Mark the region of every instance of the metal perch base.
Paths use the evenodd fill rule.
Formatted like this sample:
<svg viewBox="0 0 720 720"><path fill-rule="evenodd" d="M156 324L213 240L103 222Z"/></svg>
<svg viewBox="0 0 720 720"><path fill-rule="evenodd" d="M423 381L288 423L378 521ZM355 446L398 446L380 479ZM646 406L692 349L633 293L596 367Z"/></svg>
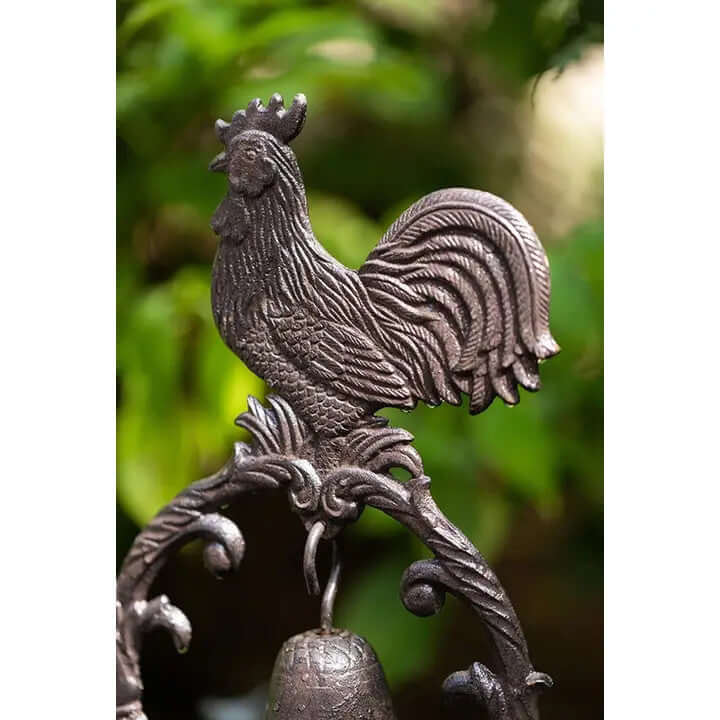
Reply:
<svg viewBox="0 0 720 720"><path fill-rule="evenodd" d="M482 620L498 653L495 670L476 662L466 670L453 673L444 682L443 691L448 694L472 695L493 720L538 720L537 693L552 684L550 677L533 669L518 618L502 586L478 550L441 512L430 494L430 479L424 475L419 457L410 444L412 437L405 431L388 427L356 429L344 442L344 450L333 465L316 464L318 455L326 459L330 453L318 452L318 443L286 402L278 397L269 397L269 409L250 397L249 410L236 421L254 434L251 444L236 443L234 456L216 474L190 485L162 510L137 537L121 569L117 585L117 717L126 720L142 719L140 653L143 632L158 626L168 629L179 652L188 649L192 631L187 617L164 596L147 599L153 581L171 553L197 537L205 540L204 563L218 577L238 569L243 556L245 543L238 526L216 511L239 500L244 494L261 490L286 490L291 508L310 530L305 568L311 590L314 567L312 546L321 536L332 538L360 516L364 506L376 507L408 528L434 553L434 559L414 562L401 577L400 596L405 608L419 616L433 615L442 608L447 591L467 602ZM339 564L335 563L323 602L323 628L329 632ZM412 479L401 483L388 473L395 466L409 471Z"/></svg>

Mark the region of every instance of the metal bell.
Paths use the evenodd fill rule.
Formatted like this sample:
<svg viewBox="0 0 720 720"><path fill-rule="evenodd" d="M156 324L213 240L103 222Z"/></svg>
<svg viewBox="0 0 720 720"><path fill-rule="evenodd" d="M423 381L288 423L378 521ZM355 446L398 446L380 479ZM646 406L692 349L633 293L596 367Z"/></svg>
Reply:
<svg viewBox="0 0 720 720"><path fill-rule="evenodd" d="M372 647L362 638L346 630L332 629L315 629L295 636L286 641L277 656L270 684L268 703L265 716L266 720L395 720L390 694L382 668Z"/></svg>

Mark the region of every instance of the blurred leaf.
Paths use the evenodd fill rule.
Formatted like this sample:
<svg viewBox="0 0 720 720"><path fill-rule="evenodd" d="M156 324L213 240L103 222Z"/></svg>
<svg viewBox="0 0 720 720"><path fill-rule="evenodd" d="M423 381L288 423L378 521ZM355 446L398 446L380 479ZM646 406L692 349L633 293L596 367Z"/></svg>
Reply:
<svg viewBox="0 0 720 720"><path fill-rule="evenodd" d="M118 339L118 370L120 375L122 401L118 414L118 497L131 517L140 525L148 521L160 507L191 482L216 469L231 454L232 442L241 436L233 427L233 419L246 408L247 394L264 397L264 383L247 369L222 343L215 330L210 311L208 274L206 269L185 268L169 281L140 297L135 306L128 310L129 320Z"/></svg>
<svg viewBox="0 0 720 720"><path fill-rule="evenodd" d="M421 31L427 31L436 28L442 21L444 12L447 8L447 4L441 0L425 0L421 3L414 0L364 0L363 4L392 25L405 29L411 28Z"/></svg>
<svg viewBox="0 0 720 720"><path fill-rule="evenodd" d="M550 510L558 500L559 483L557 450L559 446L557 439L553 437L550 424L544 415L541 404L523 392L520 404L514 407L506 407L497 399L493 404L474 425L474 434L481 457L481 464L485 472L491 472L504 479L507 488L517 494L525 501L531 501L544 510Z"/></svg>
<svg viewBox="0 0 720 720"><path fill-rule="evenodd" d="M310 193L308 199L311 219L315 235L325 248L341 262L351 268L359 268L382 235L382 231L379 226L369 220L360 210L344 199L317 193Z"/></svg>
<svg viewBox="0 0 720 720"><path fill-rule="evenodd" d="M170 10L176 9L182 5L181 0L149 0L149 1L137 3L127 14L119 27L117 42L119 47L128 42L136 32L151 22L157 19Z"/></svg>

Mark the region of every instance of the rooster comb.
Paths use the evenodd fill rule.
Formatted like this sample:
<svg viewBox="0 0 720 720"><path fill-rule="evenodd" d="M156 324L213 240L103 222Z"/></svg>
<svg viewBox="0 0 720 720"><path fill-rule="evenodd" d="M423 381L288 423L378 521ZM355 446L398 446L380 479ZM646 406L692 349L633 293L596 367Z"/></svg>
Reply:
<svg viewBox="0 0 720 720"><path fill-rule="evenodd" d="M230 123L218 118L215 124L215 131L218 138L227 147L229 142L237 135L247 130L253 129L268 132L282 142L286 144L293 140L300 132L305 121L307 102L305 95L300 93L295 96L290 107L285 109L282 96L276 92L271 97L266 107L259 98L252 100L245 110L239 110L235 112Z"/></svg>

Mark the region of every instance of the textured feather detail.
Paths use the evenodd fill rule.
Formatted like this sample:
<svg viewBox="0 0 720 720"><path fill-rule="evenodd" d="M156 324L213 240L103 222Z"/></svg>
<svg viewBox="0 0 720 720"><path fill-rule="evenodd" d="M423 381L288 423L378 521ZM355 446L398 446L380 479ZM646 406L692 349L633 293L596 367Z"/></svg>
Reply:
<svg viewBox="0 0 720 720"><path fill-rule="evenodd" d="M497 395L510 405L519 402L518 384L529 390L539 389L538 362L560 351L549 330L550 279L547 258L539 240L526 220L506 202L491 194L473 190L451 189L433 193L416 202L392 225L359 272L383 332L382 343L398 360L395 364L406 377L414 401L459 403L461 393L470 394L470 412L476 413L486 409Z"/></svg>
<svg viewBox="0 0 720 720"><path fill-rule="evenodd" d="M387 359L381 347L358 327L351 327L312 315L303 308L299 307L282 314L273 313L267 318L274 339L285 356L291 359L294 365L338 391L350 397L359 398L379 406L394 405L409 407L413 402L405 379Z"/></svg>
<svg viewBox="0 0 720 720"><path fill-rule="evenodd" d="M411 444L414 438L409 432L399 428L385 427L381 428L365 426L353 430L345 439L343 451L340 458L340 464L357 465L379 473L389 473L391 468L405 468L411 476L416 478L423 475L423 466L420 457Z"/></svg>

